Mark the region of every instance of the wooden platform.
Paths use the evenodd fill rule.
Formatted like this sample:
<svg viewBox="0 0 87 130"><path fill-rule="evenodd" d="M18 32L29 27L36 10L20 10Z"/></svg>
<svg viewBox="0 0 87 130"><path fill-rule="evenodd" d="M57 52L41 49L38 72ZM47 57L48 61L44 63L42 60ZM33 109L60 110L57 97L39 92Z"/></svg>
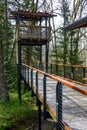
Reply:
<svg viewBox="0 0 87 130"><path fill-rule="evenodd" d="M63 121L67 124L68 124L71 129L74 130L87 130L87 96L84 95L78 92L77 92L74 90L63 85ZM47 92L47 108L50 114L55 121L56 121L56 104L57 106L56 101L56 88L57 82L47 77L47 84L46 88ZM39 98L42 103L43 103L43 74L38 74L39 80L38 79L38 83L39 89L38 87L39 93ZM36 94L36 80L35 82L36 78L36 71L33 71L33 81L34 91ZM87 89L87 87L82 86L74 83L71 84L74 85L86 91ZM29 82L31 85L31 77L29 77ZM28 82L28 78L26 78L27 83ZM29 74L31 71L32 70L29 70Z"/></svg>

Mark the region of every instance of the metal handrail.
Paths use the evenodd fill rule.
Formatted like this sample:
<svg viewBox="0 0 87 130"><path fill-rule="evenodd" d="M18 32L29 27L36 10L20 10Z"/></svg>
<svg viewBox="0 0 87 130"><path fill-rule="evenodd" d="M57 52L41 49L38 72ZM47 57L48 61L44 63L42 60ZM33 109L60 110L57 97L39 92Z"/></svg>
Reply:
<svg viewBox="0 0 87 130"><path fill-rule="evenodd" d="M67 87L77 91L78 92L82 93L82 94L87 96L87 91L77 87L73 84L70 82L63 79L57 77L49 74L43 71L37 69L33 67L29 66L25 64L21 64L28 68L35 71L48 77L54 80L55 81L60 82Z"/></svg>
<svg viewBox="0 0 87 130"><path fill-rule="evenodd" d="M39 65L39 63L46 64L51 64L61 66L67 66L68 68L68 66L76 68L87 68L87 66L78 65L66 64L59 64L53 63L47 62L49 63L43 62L37 62Z"/></svg>
<svg viewBox="0 0 87 130"><path fill-rule="evenodd" d="M79 83L77 84L82 84L86 86L86 82L82 79L87 77L87 66L80 66L76 65L64 64L57 64L53 63L52 65L52 63L38 62L33 64L35 65L35 67L39 66L39 70L40 69L45 71L46 69L47 64L48 66L48 73L55 74L55 75L63 77L69 80L71 79L72 80L75 82Z"/></svg>
<svg viewBox="0 0 87 130"><path fill-rule="evenodd" d="M44 108L44 119L48 118L47 117L46 112L48 108L48 110L51 116L57 124L57 128L60 130L62 130L63 127L64 129L65 130L72 130L66 123L63 119L62 116L62 96L63 98L62 91L62 87L67 88L67 87L80 93L81 94L85 95L86 97L87 95L87 90L82 89L77 86L74 84L70 82L63 79L57 77L53 75L47 73L41 70L39 70L33 67L29 66L25 64L22 64L23 69L24 67L22 74L24 75L23 78L24 76L24 81L25 81L29 83L28 84L32 85L31 86L31 93L32 97L34 92L36 95L36 102L38 106L39 111L41 114L40 110L41 112L41 103L43 104ZM53 80L53 81L57 81L57 86L54 87L54 88L56 91L56 114L55 111L52 107L52 105L51 107L48 101L47 103L47 94L46 89L47 83L46 79L47 81L47 77ZM39 78L38 74L44 75L43 76L43 84L42 88L43 86L42 92L43 90L43 94L39 93L38 90L39 84L38 86ZM33 78L33 73L34 71L36 76L34 77L36 81L36 85L35 83L36 86L33 86L33 81L34 83ZM39 124L39 128L42 128L41 127L41 122ZM39 116L40 120L41 120L40 113ZM30 78L30 82L29 79L28 81L26 80L28 79ZM42 129L40 129L38 129L40 130Z"/></svg>

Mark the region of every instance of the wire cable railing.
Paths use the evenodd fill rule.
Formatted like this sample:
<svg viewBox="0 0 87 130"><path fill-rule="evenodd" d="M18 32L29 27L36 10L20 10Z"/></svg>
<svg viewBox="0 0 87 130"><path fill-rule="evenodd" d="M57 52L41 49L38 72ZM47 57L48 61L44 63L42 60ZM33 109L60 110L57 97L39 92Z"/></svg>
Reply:
<svg viewBox="0 0 87 130"><path fill-rule="evenodd" d="M30 86L31 90L31 96L36 95L36 104L39 106L39 111L40 109L40 105L38 105L41 102L43 104L44 116L45 121L47 118L47 111L49 112L51 116L54 120L56 123L56 129L59 130L73 130L75 129L85 130L87 129L87 125L82 126L84 125L81 124L87 122L86 116L87 114L87 91L83 89L76 86L70 82L63 79L57 77L53 75L51 75L43 71L37 69L33 67L23 64L22 65L21 76L24 81L27 82L28 86L28 89ZM77 124L75 124L75 123L77 119ZM39 117L40 119L40 114ZM80 125L79 123L80 120ZM84 103L83 101L84 99ZM79 112L78 110L79 108ZM41 127L40 125L39 127ZM81 129L80 128L81 126Z"/></svg>
<svg viewBox="0 0 87 130"><path fill-rule="evenodd" d="M48 73L63 77L63 78L70 79L74 81L77 81L78 83L82 83L86 85L86 84L85 80L82 79L87 77L87 67L85 66L72 65L66 64L56 64L41 62L37 62L39 63L34 63L34 67L44 71L46 72L46 63L48 66Z"/></svg>

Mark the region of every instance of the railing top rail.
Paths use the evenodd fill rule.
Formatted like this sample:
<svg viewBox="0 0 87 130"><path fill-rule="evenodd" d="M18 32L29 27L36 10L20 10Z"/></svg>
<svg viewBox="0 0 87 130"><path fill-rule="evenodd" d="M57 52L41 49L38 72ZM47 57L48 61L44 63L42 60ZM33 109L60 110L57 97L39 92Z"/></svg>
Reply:
<svg viewBox="0 0 87 130"><path fill-rule="evenodd" d="M59 64L53 63L53 64L53 65L64 66L68 67L67 66L69 67L80 68L87 68L87 66L81 66L77 65L65 64ZM52 63L48 62L50 63L42 62L40 63L47 64L52 64Z"/></svg>
<svg viewBox="0 0 87 130"><path fill-rule="evenodd" d="M21 64L24 65L26 67L35 71L48 77L54 80L55 81L60 82L67 87L77 91L78 92L82 94L87 96L87 91L77 87L73 84L68 81L65 80L55 76L49 74L43 71L37 69L33 67L29 66L25 64Z"/></svg>

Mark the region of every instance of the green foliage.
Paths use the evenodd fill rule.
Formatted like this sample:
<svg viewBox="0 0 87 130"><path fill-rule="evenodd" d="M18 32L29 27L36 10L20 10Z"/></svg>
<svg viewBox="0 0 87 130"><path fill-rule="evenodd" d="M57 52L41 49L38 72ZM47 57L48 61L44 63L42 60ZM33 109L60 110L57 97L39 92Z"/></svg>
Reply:
<svg viewBox="0 0 87 130"><path fill-rule="evenodd" d="M7 11L9 13L8 7L10 6L7 6L7 9L6 6L4 4L0 4L0 20L1 18L0 23L0 30L2 34L2 38L3 52L3 56L5 68L4 68L7 80L7 84L8 88L12 88L13 86L17 86L17 74L15 61L14 57L12 57L13 59L10 63L10 58L12 50L13 42L14 29L11 25L10 20L7 20L6 22L6 9Z"/></svg>
<svg viewBox="0 0 87 130"><path fill-rule="evenodd" d="M79 50L78 48L79 46L79 30L75 30L77 31L74 30L72 31L70 31L69 38L70 41L68 51L68 59L70 64L75 64L73 65L78 64L76 65L80 64L80 59L78 54Z"/></svg>
<svg viewBox="0 0 87 130"><path fill-rule="evenodd" d="M54 45L52 50L53 54L52 52L53 59L55 59L55 63L61 63L66 64L67 62L67 56L68 50L67 52L68 44L68 39L66 31L59 29L56 31L56 44L55 48ZM69 23L70 19L69 15L70 17L69 5L67 0L61 0L60 3L61 3L60 8L61 17L63 18L63 26L62 24L63 27Z"/></svg>
<svg viewBox="0 0 87 130"><path fill-rule="evenodd" d="M10 93L10 99L11 99L9 103L7 104L1 104L0 102L0 130L6 130L6 129L11 127L14 126L15 123L23 121L23 122L27 119L28 119L28 123L31 125L36 113L37 113L37 108L34 106L35 102L35 98L31 98L30 95L29 91L28 93L23 94L22 97L22 104L20 104L18 98L17 93ZM22 124L21 125L22 127Z"/></svg>
<svg viewBox="0 0 87 130"><path fill-rule="evenodd" d="M17 76L18 78L17 72L17 68L16 64L14 64L11 62L10 62L9 58L7 61L5 58L5 72L7 80L8 89L11 90L15 90L17 87ZM13 88L13 86L14 86L14 87Z"/></svg>
<svg viewBox="0 0 87 130"><path fill-rule="evenodd" d="M79 50L79 44L80 34L80 30L77 30L67 31L58 29L56 32L56 46L52 46L51 57L51 58L54 63L61 63L65 64L69 63L70 64L75 64L73 65L77 64L77 65L82 63L81 59L80 61ZM69 24L71 19L70 18L72 14L70 14L70 7L69 0L61 0L59 1L60 5L59 7L60 9L60 15L63 19L63 25L61 26L65 27L68 23Z"/></svg>

